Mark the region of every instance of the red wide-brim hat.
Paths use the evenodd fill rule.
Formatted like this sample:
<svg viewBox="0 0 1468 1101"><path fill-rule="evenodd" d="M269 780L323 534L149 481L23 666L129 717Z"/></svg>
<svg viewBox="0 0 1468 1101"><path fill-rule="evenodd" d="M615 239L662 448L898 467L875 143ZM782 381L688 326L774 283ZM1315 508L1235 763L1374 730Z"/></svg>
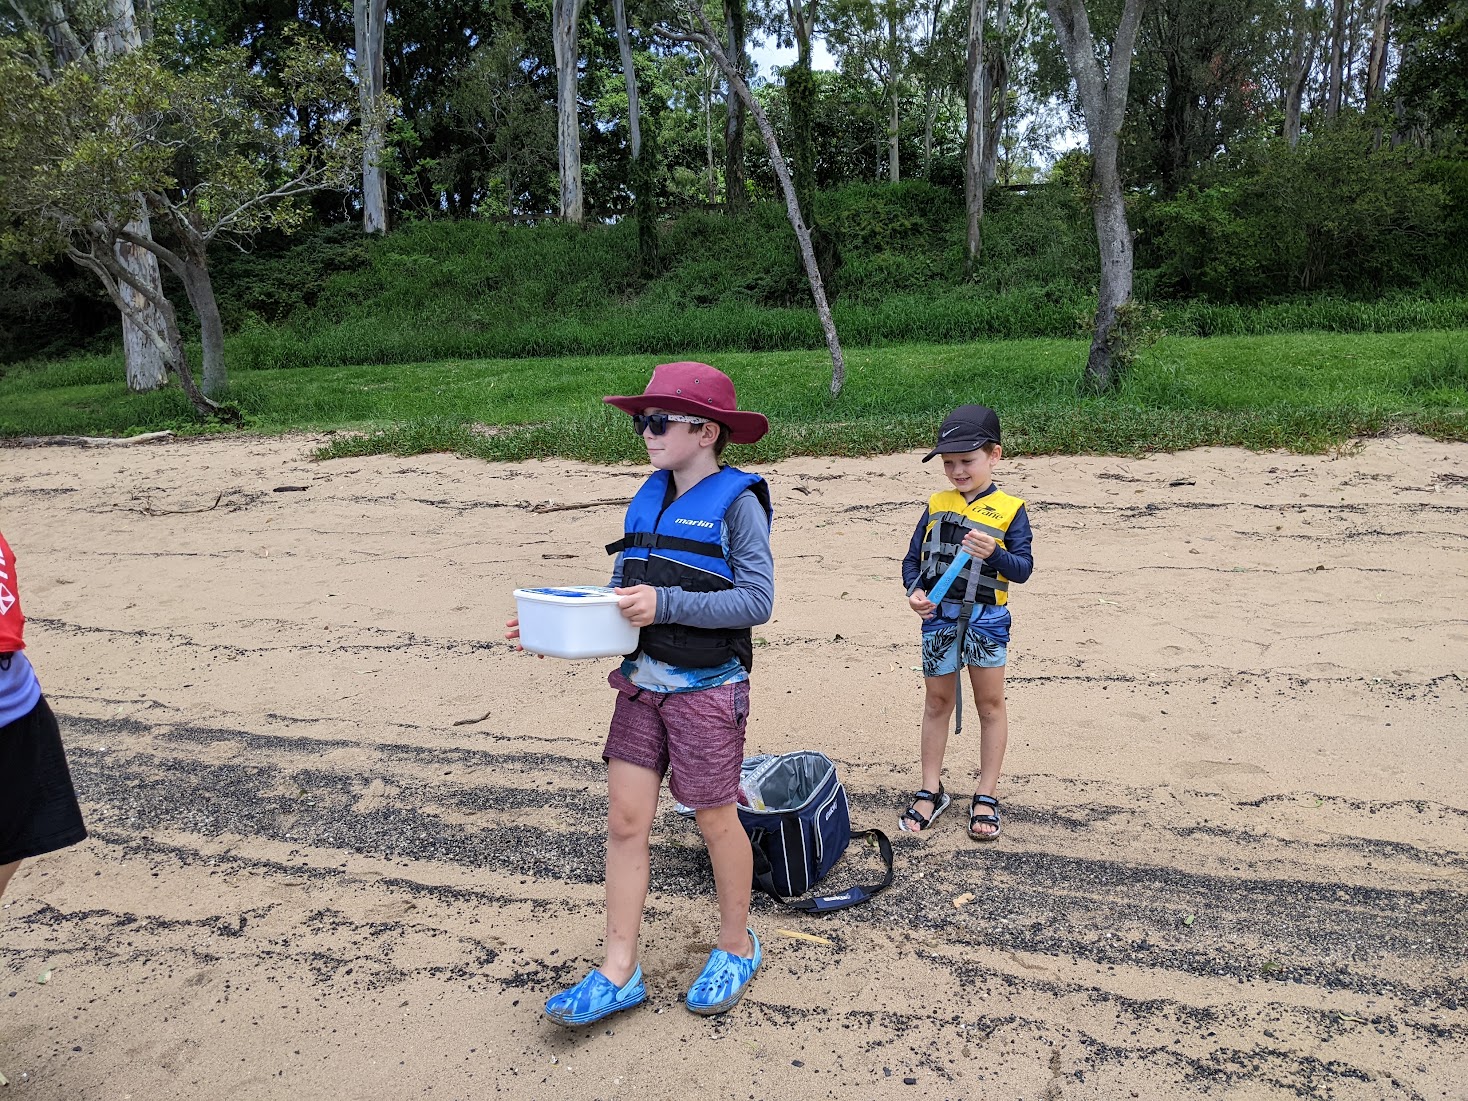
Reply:
<svg viewBox="0 0 1468 1101"><path fill-rule="evenodd" d="M770 425L762 413L738 410L734 384L724 373L706 364L694 362L676 362L656 366L643 394L636 396L606 396L603 401L632 415L651 408L703 417L727 426L731 443L744 444L756 442L766 434Z"/></svg>

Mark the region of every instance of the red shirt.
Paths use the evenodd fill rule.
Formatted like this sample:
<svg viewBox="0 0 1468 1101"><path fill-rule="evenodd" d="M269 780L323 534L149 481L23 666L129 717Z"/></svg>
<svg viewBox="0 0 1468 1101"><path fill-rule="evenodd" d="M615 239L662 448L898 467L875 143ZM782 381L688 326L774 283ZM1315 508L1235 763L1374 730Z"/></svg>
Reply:
<svg viewBox="0 0 1468 1101"><path fill-rule="evenodd" d="M24 650L23 631L25 619L20 606L14 556L4 536L0 533L0 654Z"/></svg>

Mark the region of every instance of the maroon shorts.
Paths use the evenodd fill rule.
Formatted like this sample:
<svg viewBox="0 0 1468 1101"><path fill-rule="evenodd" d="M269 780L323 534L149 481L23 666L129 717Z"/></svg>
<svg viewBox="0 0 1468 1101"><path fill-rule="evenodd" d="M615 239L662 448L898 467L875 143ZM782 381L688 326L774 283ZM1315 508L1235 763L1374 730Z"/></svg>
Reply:
<svg viewBox="0 0 1468 1101"><path fill-rule="evenodd" d="M693 809L709 809L736 803L741 774L750 691L749 680L689 692L664 694L638 688L617 669L607 679L618 695L603 756L604 760L618 759L668 775L670 790L676 800Z"/></svg>

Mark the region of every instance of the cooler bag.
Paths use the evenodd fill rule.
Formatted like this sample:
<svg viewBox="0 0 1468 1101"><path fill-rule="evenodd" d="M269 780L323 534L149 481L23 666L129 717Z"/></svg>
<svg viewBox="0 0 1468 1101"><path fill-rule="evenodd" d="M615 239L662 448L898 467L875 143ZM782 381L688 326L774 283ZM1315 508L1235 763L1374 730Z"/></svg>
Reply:
<svg viewBox="0 0 1468 1101"><path fill-rule="evenodd" d="M887 871L881 883L851 887L839 893L792 900L816 887L841 857L852 837L846 794L831 760L819 752L803 751L748 762L742 777L738 816L751 841L754 857L754 886L788 908L814 913L843 909L864 902L891 885L894 873L893 851L889 839L879 830L867 830L857 836L878 849Z"/></svg>

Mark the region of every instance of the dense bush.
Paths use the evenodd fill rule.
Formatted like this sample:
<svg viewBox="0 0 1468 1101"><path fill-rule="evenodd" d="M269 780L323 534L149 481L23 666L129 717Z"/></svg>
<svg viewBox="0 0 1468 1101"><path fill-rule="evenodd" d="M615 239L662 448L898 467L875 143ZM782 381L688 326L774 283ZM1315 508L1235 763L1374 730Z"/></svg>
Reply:
<svg viewBox="0 0 1468 1101"><path fill-rule="evenodd" d="M1140 203L1139 234L1140 262L1157 268L1156 292L1159 297L1205 297L1213 301L1246 303L1324 291L1369 297L1392 288L1413 288L1435 279L1463 285L1463 262L1446 247L1453 232L1450 189L1464 185L1452 172L1462 164L1424 162L1418 149L1373 148L1379 138L1363 123L1357 122L1305 136L1293 151L1280 139L1264 142L1238 164L1222 165L1168 202Z"/></svg>

